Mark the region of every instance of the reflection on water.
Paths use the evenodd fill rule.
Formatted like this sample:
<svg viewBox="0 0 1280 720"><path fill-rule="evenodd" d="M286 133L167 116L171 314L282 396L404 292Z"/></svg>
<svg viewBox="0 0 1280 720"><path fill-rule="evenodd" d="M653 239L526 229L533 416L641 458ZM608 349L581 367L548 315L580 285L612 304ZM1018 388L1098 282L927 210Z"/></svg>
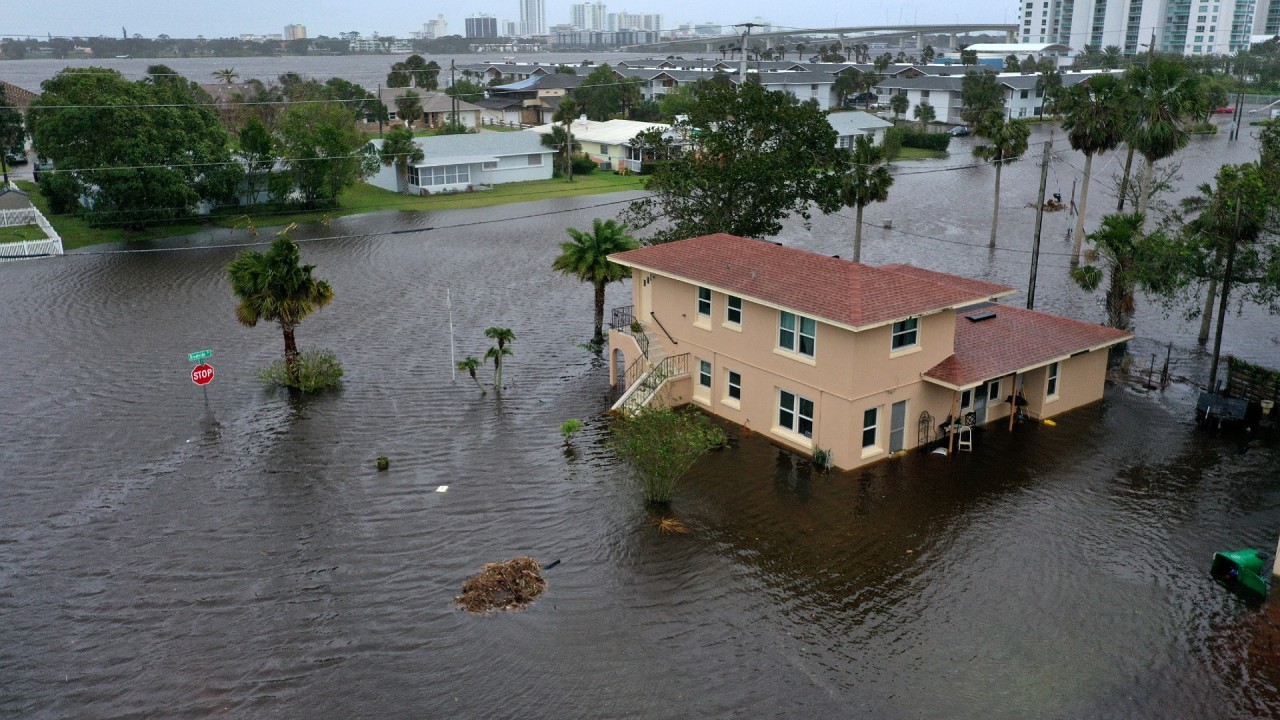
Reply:
<svg viewBox="0 0 1280 720"><path fill-rule="evenodd" d="M352 234L365 237L307 242L304 255L335 288L335 301L300 327L300 343L336 349L347 369L341 392L301 400L262 390L253 374L281 352L278 331L236 325L222 269L235 248L70 257L0 266L4 435L0 442L0 711L16 717L214 716L687 717L1254 717L1280 714L1273 656L1249 651L1263 617L1209 581L1206 565L1214 550L1273 544L1280 501L1275 443L1206 437L1190 426L1186 393L1161 401L1112 387L1103 404L1063 416L1057 425L988 430L974 452L951 459L913 454L852 473L822 474L754 434L737 431L732 448L709 455L680 487L671 513L693 528L687 535L658 533L630 480L604 446L607 368L577 346L590 334L590 288L548 271L566 225L588 226L597 198L432 215L384 213L301 230L300 239ZM1035 163L1013 165L998 252L918 236L983 243L989 168L902 177L882 212L909 234L874 231L865 246L873 263L897 259L1022 285L1029 220L1019 206ZM549 592L524 613L476 619L453 609L452 596L482 563L524 553L561 564L548 571ZM453 378L448 294L457 355L483 353L487 326L512 327L517 334L504 397L481 397L467 377ZM1098 320L1102 311L1062 279L1059 255L1041 267L1043 306ZM816 217L811 230L789 225L785 241L834 254L850 243L848 220ZM1139 335L1189 348L1181 325L1143 307ZM209 412L188 376L187 352L213 347ZM1275 357L1266 339L1228 330L1232 348L1263 361ZM585 421L566 455L557 428L568 417ZM611 287L609 305L627 304L628 287ZM389 472L373 469L378 455L392 458ZM505 216L511 223L467 224Z"/></svg>

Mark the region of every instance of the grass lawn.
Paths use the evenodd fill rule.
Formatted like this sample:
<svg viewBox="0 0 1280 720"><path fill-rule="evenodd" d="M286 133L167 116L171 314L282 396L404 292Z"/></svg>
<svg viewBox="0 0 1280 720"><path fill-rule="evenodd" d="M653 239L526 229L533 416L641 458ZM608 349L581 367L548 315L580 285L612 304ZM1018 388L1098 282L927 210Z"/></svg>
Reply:
<svg viewBox="0 0 1280 720"><path fill-rule="evenodd" d="M586 176L575 176L573 183L558 179L498 185L490 190L435 195L424 197L408 196L360 183L344 192L339 198L339 207L312 211L264 211L247 213L255 226L264 227L324 221L329 218L385 210L426 211L484 207L519 202L644 189L644 178L636 175L618 175L607 172L596 172ZM156 226L139 231L115 227L92 227L83 219L75 216L51 214L46 200L33 182L18 183L62 237L65 249L69 250L99 243L140 241L194 233L209 225L228 228L246 225L246 213L240 210L206 219Z"/></svg>
<svg viewBox="0 0 1280 720"><path fill-rule="evenodd" d="M898 160L929 159L946 158L950 154L946 151L932 150L919 148L901 147Z"/></svg>
<svg viewBox="0 0 1280 720"><path fill-rule="evenodd" d="M46 239L46 235L40 228L35 225L25 225L0 228L0 243L41 240Z"/></svg>

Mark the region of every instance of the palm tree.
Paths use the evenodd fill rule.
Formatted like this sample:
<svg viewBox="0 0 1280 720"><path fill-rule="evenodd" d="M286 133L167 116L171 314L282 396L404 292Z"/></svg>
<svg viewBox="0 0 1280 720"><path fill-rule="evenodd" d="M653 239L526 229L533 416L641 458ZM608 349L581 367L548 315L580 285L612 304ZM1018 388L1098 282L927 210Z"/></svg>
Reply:
<svg viewBox="0 0 1280 720"><path fill-rule="evenodd" d="M936 50L930 45L926 45L922 51L921 56L925 64L933 63L932 62L936 56Z"/></svg>
<svg viewBox="0 0 1280 720"><path fill-rule="evenodd" d="M1169 280L1168 273L1152 270L1153 260L1163 252L1159 247L1168 247L1168 238L1161 233L1143 234L1144 219L1141 213L1107 215L1099 229L1087 237L1094 246L1088 254L1090 262L1098 261L1102 268L1089 263L1071 270L1072 277L1080 287L1091 293L1101 285L1104 268L1109 280L1105 298L1108 325L1120 329L1127 328L1134 311L1134 291L1139 286L1156 291Z"/></svg>
<svg viewBox="0 0 1280 720"><path fill-rule="evenodd" d="M889 103L894 115L895 126L897 124L902 113L906 112L909 106L909 100L906 95L896 94L890 97Z"/></svg>
<svg viewBox="0 0 1280 720"><path fill-rule="evenodd" d="M298 379L298 352L294 330L306 317L329 303L334 295L328 282L312 278L313 265L301 265L299 247L286 234L293 226L279 233L267 252L244 251L228 264L227 271L233 294L240 300L236 308L237 321L252 328L261 320L278 322L285 344L285 361L289 383L296 386Z"/></svg>
<svg viewBox="0 0 1280 720"><path fill-rule="evenodd" d="M565 230L573 241L561 243L561 254L553 261L552 269L592 284L594 288L594 326L593 345L603 345L603 321L606 284L630 277L630 270L609 260L608 255L639 247L639 243L627 234L627 226L614 220L603 221L597 218L593 220L591 233L572 228Z"/></svg>
<svg viewBox="0 0 1280 720"><path fill-rule="evenodd" d="M717 47L722 56L722 60L726 59L725 58L728 47L724 44L721 44Z"/></svg>
<svg viewBox="0 0 1280 720"><path fill-rule="evenodd" d="M994 110L988 112L975 128L974 134L989 142L974 147L973 154L984 161L991 162L995 165L995 184L991 231L989 247L995 249L1000 201L1001 171L1004 164L1014 162L1027 151L1030 126L1023 119L1006 119L1001 111Z"/></svg>
<svg viewBox="0 0 1280 720"><path fill-rule="evenodd" d="M471 378L484 395L488 393L477 377L477 369L482 366L482 361L472 356L468 356L462 361L457 361L456 366L458 370L468 372Z"/></svg>
<svg viewBox="0 0 1280 720"><path fill-rule="evenodd" d="M561 99L559 106L553 116L553 123L559 123L563 126L566 139L566 146L564 154L564 170L569 182L572 182L572 148L574 143L572 133L572 122L577 119L579 112L578 104L572 97L566 96Z"/></svg>
<svg viewBox="0 0 1280 720"><path fill-rule="evenodd" d="M1182 63L1156 58L1147 66L1134 66L1127 72L1134 99L1131 131L1128 142L1145 158L1143 181L1139 198L1138 214L1146 216L1150 197L1155 163L1174 154L1189 143L1189 135L1183 125L1187 119L1197 117L1205 103L1205 97L1195 76L1191 75Z"/></svg>
<svg viewBox="0 0 1280 720"><path fill-rule="evenodd" d="M833 85L833 91L837 94L838 105L843 108L848 98L857 92L862 82L862 72L855 68L851 68L840 72L837 76Z"/></svg>
<svg viewBox="0 0 1280 720"><path fill-rule="evenodd" d="M1127 125L1128 96L1121 82L1112 75L1099 74L1066 90L1057 106L1063 117L1062 126L1073 149L1085 155L1079 208L1074 231L1072 266L1078 265L1084 234L1084 224L1091 178L1091 167L1094 156L1115 149L1123 139Z"/></svg>
<svg viewBox="0 0 1280 720"><path fill-rule="evenodd" d="M794 48L797 53L797 61L802 63L803 59L803 54L806 48L806 46L802 43L797 43Z"/></svg>
<svg viewBox="0 0 1280 720"><path fill-rule="evenodd" d="M485 336L497 342L497 347L492 347L485 353L485 359L492 359L495 366L495 391L500 393L503 387L502 382L502 374L503 358L513 356L513 351L506 344L517 338L509 328L491 327L484 331Z"/></svg>
<svg viewBox="0 0 1280 720"><path fill-rule="evenodd" d="M935 110L929 102L923 100L916 105L913 111L913 116L920 122L921 128L921 132L927 132L928 123L932 122L936 118L936 114Z"/></svg>
<svg viewBox="0 0 1280 720"><path fill-rule="evenodd" d="M865 206L873 202L884 202L895 179L881 163L885 157L883 148L875 145L871 135L858 135L852 153L852 171L845 177L841 190L841 199L844 204L856 208L855 233L854 246L852 258L853 262L860 262L863 212Z"/></svg>
<svg viewBox="0 0 1280 720"><path fill-rule="evenodd" d="M398 118L405 121L406 127L411 128L414 121L422 116L422 109L420 97L416 92L410 91L395 100Z"/></svg>
<svg viewBox="0 0 1280 720"><path fill-rule="evenodd" d="M1123 53L1120 47L1115 45L1108 45L1103 50L1100 57L1100 64L1103 69L1113 69L1119 67L1123 60Z"/></svg>
<svg viewBox="0 0 1280 720"><path fill-rule="evenodd" d="M228 85L233 84L238 77L239 77L233 68L226 68L211 73L218 81Z"/></svg>
<svg viewBox="0 0 1280 720"><path fill-rule="evenodd" d="M389 167L395 165L397 176L397 183L400 192L408 194L407 170L410 163L421 162L425 157L422 148L417 145L412 131L407 128L398 127L388 131L379 151L379 157L382 164Z"/></svg>
<svg viewBox="0 0 1280 720"><path fill-rule="evenodd" d="M571 155L582 147L575 141L570 141L570 136L562 126L557 125L553 125L549 133L542 135L541 141L543 145L550 147L555 149L557 157L562 164L566 155Z"/></svg>

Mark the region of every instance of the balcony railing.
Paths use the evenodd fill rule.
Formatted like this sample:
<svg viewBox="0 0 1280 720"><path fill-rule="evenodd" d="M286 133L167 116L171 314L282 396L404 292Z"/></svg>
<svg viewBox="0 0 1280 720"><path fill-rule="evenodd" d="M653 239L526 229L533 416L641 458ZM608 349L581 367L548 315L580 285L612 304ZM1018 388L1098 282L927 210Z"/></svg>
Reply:
<svg viewBox="0 0 1280 720"><path fill-rule="evenodd" d="M633 306L624 306L613 309L611 315L610 328L632 335L646 358L649 354L649 340L642 327L637 325L637 321L633 314ZM637 326L641 329L636 330Z"/></svg>

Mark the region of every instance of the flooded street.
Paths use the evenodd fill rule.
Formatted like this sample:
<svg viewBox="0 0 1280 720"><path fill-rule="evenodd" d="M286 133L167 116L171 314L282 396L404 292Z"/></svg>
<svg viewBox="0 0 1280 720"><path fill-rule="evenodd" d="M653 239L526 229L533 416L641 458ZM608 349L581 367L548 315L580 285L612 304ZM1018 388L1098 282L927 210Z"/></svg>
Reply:
<svg viewBox="0 0 1280 720"><path fill-rule="evenodd" d="M300 229L304 260L334 286L335 301L299 327L300 345L333 348L347 368L341 392L297 400L263 390L253 376L283 351L276 328L238 326L224 266L247 235L226 230L124 254L100 247L54 259L0 264L0 409L0 715L17 718L114 717L509 717L1280 718L1275 664L1249 651L1261 613L1212 583L1206 569L1216 549L1274 546L1280 526L1280 449L1272 442L1206 436L1189 423L1195 393L1182 384L1155 398L1113 386L1103 403L1061 416L1057 425L987 430L972 453L951 459L913 454L857 472L821 474L757 436L735 431L733 447L707 456L679 486L671 512L693 532L661 535L629 477L604 447L607 368L578 345L590 338L590 287L549 272L565 230L618 212L618 196L596 196L435 214L383 212ZM868 208L865 261L904 262L1026 287L1041 127L1027 158L1006 170L1000 249L986 251L992 170L970 164L971 139L955 141L950 159L902 164L888 203ZM527 553L550 563L548 592L524 613L475 618L451 606L463 580L485 563ZM1099 322L1102 308L1065 278L1067 213L1046 215L1037 307ZM1203 379L1207 366L1192 325L1143 301L1135 324L1140 358L1173 342L1174 373ZM509 326L517 334L503 397L481 397L468 377L452 377L449 298L458 358L487 350L484 327ZM1257 307L1229 324L1223 351L1277 366L1280 323ZM1218 164L1256 158L1249 140L1231 146L1224 135L1197 141L1180 156L1185 187L1210 179ZM853 229L845 216L791 222L779 241L847 258ZM217 373L206 410L185 355L207 347ZM1063 151L1049 189L1067 196L1078 155ZM558 429L570 417L586 424L567 452ZM607 306L630 304L628 286L611 286ZM1098 182L1091 217L1115 204ZM392 459L388 473L373 469L377 455Z"/></svg>

